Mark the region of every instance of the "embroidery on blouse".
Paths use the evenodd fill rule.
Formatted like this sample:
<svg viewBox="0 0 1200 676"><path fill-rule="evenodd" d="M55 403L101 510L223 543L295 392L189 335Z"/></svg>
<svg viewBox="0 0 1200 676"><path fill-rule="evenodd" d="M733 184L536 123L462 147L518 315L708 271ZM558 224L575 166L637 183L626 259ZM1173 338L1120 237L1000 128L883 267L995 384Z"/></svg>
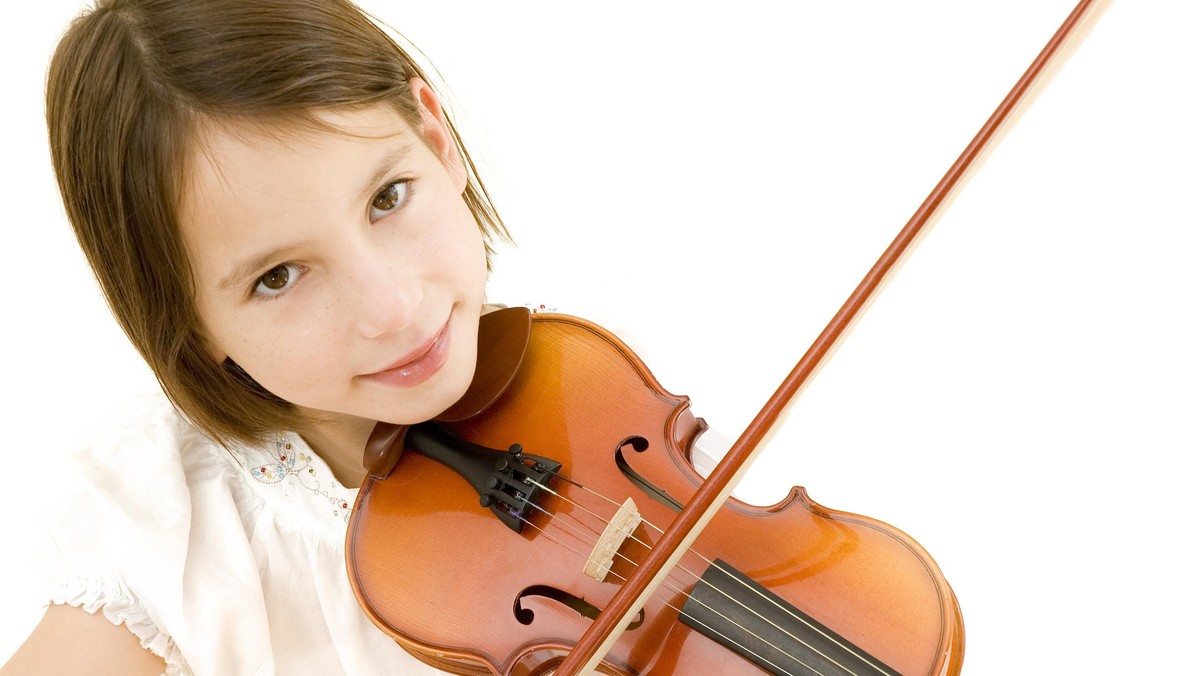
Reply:
<svg viewBox="0 0 1200 676"><path fill-rule="evenodd" d="M352 507L349 501L330 492L321 482L312 463L313 458L307 453L299 452L283 434L277 434L275 443L276 451L275 460L258 466L248 468L251 476L260 483L269 484L284 483L285 495L290 494L287 489L292 484L297 485L327 500L332 508L333 515L348 524Z"/></svg>
<svg viewBox="0 0 1200 676"><path fill-rule="evenodd" d="M552 306L549 307L544 304L531 304L527 303L523 305L530 310L534 314L545 312L549 312L553 313L558 311L556 307Z"/></svg>

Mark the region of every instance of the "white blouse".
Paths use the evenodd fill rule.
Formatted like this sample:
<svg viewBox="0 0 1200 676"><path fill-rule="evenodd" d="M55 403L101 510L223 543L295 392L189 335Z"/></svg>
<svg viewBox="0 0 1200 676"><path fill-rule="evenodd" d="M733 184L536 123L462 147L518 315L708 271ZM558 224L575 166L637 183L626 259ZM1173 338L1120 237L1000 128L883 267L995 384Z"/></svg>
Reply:
<svg viewBox="0 0 1200 676"><path fill-rule="evenodd" d="M145 397L100 441L75 456L61 484L63 498L45 526L49 547L38 573L45 574L49 601L101 612L115 624L125 624L149 650L165 659L168 674L391 674L440 673L416 660L375 627L361 611L350 588L344 561L344 537L357 490L341 486L328 467L296 434L282 434L265 448L239 447L227 452L183 420L163 395Z"/></svg>

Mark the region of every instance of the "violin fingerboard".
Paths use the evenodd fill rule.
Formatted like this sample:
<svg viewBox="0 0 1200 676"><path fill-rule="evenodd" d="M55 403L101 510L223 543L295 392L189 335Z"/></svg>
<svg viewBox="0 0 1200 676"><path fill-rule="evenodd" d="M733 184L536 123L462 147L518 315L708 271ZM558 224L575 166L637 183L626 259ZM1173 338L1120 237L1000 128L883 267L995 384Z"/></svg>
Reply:
<svg viewBox="0 0 1200 676"><path fill-rule="evenodd" d="M706 571L696 585L680 614L681 622L775 675L806 676L830 674L852 674L856 676L901 676L898 672L879 661L838 634L722 561L717 559Z"/></svg>

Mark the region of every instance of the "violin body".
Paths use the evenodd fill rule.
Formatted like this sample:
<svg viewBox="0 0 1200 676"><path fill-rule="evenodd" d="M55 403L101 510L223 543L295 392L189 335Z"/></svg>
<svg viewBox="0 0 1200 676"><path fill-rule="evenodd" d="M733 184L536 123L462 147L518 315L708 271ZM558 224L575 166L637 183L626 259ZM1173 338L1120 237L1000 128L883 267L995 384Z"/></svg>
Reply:
<svg viewBox="0 0 1200 676"><path fill-rule="evenodd" d="M534 314L529 345L515 377L496 402L479 415L447 426L463 439L499 450L519 443L525 451L563 464L520 534L482 507L476 490L447 466L415 452L405 452L387 479L367 478L353 511L347 541L348 573L359 603L378 626L425 662L455 673L538 674L551 672L591 621L587 608L603 606L660 533L677 511L650 494L657 490L685 503L703 480L689 460L693 443L706 426L689 411L689 399L667 393L637 356L601 327L566 315ZM797 487L778 504L762 508L732 500L723 506L664 585L601 663L600 670L614 674L761 673L760 665L679 620L686 596L715 559L721 559L804 617L787 634L801 646L793 651L823 653L834 662L850 659L858 666L828 671L807 661L822 657L770 657L765 668L775 673L853 673L956 674L961 666L964 641L963 622L955 596L932 558L909 536L880 521L821 507ZM601 582L582 573L594 539L628 496L633 499L644 520L622 544L611 570ZM821 641L834 641L863 659L829 657Z"/></svg>

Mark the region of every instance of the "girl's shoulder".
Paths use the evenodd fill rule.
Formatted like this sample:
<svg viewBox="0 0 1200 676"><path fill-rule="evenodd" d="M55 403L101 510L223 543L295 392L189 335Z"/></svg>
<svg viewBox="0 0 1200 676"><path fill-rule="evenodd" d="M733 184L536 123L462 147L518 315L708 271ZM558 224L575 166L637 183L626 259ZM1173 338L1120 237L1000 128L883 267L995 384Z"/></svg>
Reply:
<svg viewBox="0 0 1200 676"><path fill-rule="evenodd" d="M161 628L170 625L167 614L151 600L170 595L174 577L182 574L186 557L186 538L192 518L191 490L185 459L212 443L185 421L163 395L143 395L124 403L110 417L90 432L90 440L63 458L47 491L46 506L37 517L41 540L34 545L35 583L50 603L78 606L92 613L101 612L113 623L126 625L146 647L167 661L170 673L187 673L173 636Z"/></svg>
<svg viewBox="0 0 1200 676"><path fill-rule="evenodd" d="M210 474L222 464L220 447L185 420L162 393L140 395L124 402L114 414L92 431L84 444L68 453L61 467L57 488L62 502L77 514L87 514L86 509L100 509L102 514L109 508L119 508L131 526L142 520L171 521L184 517L189 503L190 487L199 475Z"/></svg>
<svg viewBox="0 0 1200 676"><path fill-rule="evenodd" d="M243 655L245 646L221 647L226 635L197 619L219 615L230 607L241 607L238 633L270 646L264 585L270 584L268 571L260 570L254 551L268 551L274 565L288 572L291 560L312 560L311 552L328 550L339 571L341 558L328 543L341 543L335 536L343 522L329 512L347 500L315 482L328 471L296 435L283 433L259 447L219 444L191 425L162 394L139 396L91 432L91 440L68 455L51 490L54 497L39 519L41 542L34 546L38 564L34 583L51 603L79 606L129 627L147 648L166 659L170 670L187 673L183 654L188 662L247 658L240 666L269 659L270 647ZM330 526L309 516L308 512L321 515Z"/></svg>
<svg viewBox="0 0 1200 676"><path fill-rule="evenodd" d="M116 541L133 542L161 531L186 525L191 519L193 491L204 476L218 473L222 463L220 447L187 422L162 393L140 395L122 403L89 433L86 441L64 455L47 490L46 508L42 511L43 531L56 541L56 553L67 556L112 552Z"/></svg>
<svg viewBox="0 0 1200 676"><path fill-rule="evenodd" d="M102 517L117 517L102 525L108 529L150 532L160 528L187 528L209 520L214 512L225 511L246 520L266 508L300 529L340 541L356 492L339 484L328 467L296 433L280 432L254 446L234 442L223 446L189 423L163 394L157 393L135 397L93 434L90 441L70 454L62 468L56 492L61 495L60 507L52 512L60 519L51 530L69 530L70 519L62 520L64 514L89 515L90 522Z"/></svg>

